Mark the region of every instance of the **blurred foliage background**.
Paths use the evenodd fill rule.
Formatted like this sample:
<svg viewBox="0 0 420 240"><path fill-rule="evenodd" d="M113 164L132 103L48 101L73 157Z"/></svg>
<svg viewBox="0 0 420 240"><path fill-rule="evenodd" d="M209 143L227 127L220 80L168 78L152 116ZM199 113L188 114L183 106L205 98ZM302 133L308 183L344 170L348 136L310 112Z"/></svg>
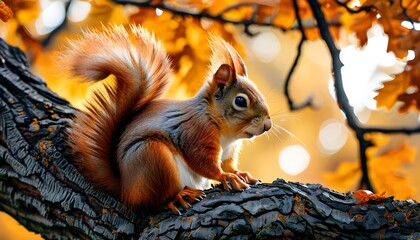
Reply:
<svg viewBox="0 0 420 240"><path fill-rule="evenodd" d="M141 24L153 32L162 42L173 61L176 77L168 94L170 98L186 98L192 96L201 87L207 69L210 52L208 44L209 33L216 33L231 43L245 59L250 77L260 88L268 100L276 127L271 132L246 144L240 156L240 167L265 182L269 182L279 177L291 181L318 183L339 191L348 191L360 188L361 171L358 151L358 141L337 104L331 71L331 55L322 39L307 0L258 0L254 1L222 0L123 1L93 0L89 1L71 0L0 0L0 17L4 22L0 23L0 36L10 44L18 46L26 52L34 72L46 80L49 87L77 107L83 109L83 100L89 92L89 86L64 78L55 62L56 53L65 46L67 40L79 37L83 29L99 27L103 24L119 24L127 26L131 23ZM415 129L409 133L385 134L380 131L364 135L373 145L366 150L370 179L376 192L394 196L398 199L420 199L419 186L420 159L416 152L420 146L419 125L420 91L420 5L418 0L319 0L337 46L342 49L340 58L344 65L342 69L344 89L357 117L362 124L383 129ZM41 238L27 232L12 219L1 213L0 218L1 239L27 239ZM285 81L290 74L290 98L297 103L311 99L311 106L297 111L291 111L284 93ZM300 54L294 72L289 73L298 54Z"/></svg>

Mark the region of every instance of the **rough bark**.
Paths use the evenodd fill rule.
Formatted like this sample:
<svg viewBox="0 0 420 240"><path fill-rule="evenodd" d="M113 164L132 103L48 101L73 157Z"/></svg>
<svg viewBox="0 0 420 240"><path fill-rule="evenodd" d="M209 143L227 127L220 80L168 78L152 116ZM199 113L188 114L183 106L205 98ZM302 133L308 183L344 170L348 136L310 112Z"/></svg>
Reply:
<svg viewBox="0 0 420 240"><path fill-rule="evenodd" d="M396 201L391 197L384 200L361 205L357 205L357 201L351 193L345 194L333 191L316 184L304 184L288 182L279 179L270 184L255 185L243 192L226 192L217 187L206 191L207 197L186 211L180 216L174 215L168 211L150 215L146 215L134 212L106 194L94 190L77 171L70 162L65 140L66 128L76 110L67 102L48 89L44 81L31 73L25 56L19 49L12 47L0 40L0 98L0 210L7 212L27 228L38 233L48 239L84 238L103 239L148 239L156 237L163 239L185 238L204 239L232 238L236 239L263 238L294 239L355 239L383 238L394 239L420 239L420 205L414 201Z"/></svg>

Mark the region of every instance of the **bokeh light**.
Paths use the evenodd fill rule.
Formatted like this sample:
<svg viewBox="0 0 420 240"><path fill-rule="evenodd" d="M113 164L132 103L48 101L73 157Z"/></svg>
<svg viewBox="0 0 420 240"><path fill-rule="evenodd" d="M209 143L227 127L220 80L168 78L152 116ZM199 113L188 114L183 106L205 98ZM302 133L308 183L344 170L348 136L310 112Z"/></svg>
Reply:
<svg viewBox="0 0 420 240"><path fill-rule="evenodd" d="M36 30L39 35L42 35L50 33L52 31L62 23L65 19L65 7L64 2L60 1L41 0L41 4L42 12L37 20L36 19L35 26Z"/></svg>
<svg viewBox="0 0 420 240"><path fill-rule="evenodd" d="M261 32L261 33L254 37L251 48L257 59L263 62L267 63L272 61L276 58L279 53L281 49L280 41L279 40L273 32Z"/></svg>
<svg viewBox="0 0 420 240"><path fill-rule="evenodd" d="M310 160L310 156L307 150L303 146L299 145L290 145L285 148L280 152L279 159L279 165L282 170L286 173L290 175L297 175L301 173L308 167Z"/></svg>
<svg viewBox="0 0 420 240"><path fill-rule="evenodd" d="M161 16L163 14L163 10L162 10L158 8L156 8L155 13L156 11L156 16Z"/></svg>
<svg viewBox="0 0 420 240"><path fill-rule="evenodd" d="M91 4L89 2L85 1L72 1L70 6L69 7L68 18L70 21L77 22L83 21L88 15L89 13L91 8Z"/></svg>
<svg viewBox="0 0 420 240"><path fill-rule="evenodd" d="M337 120L333 119L329 119L321 124L320 129L318 136L318 140L320 149L323 154L330 155L335 153L343 147L347 140L348 135L346 126L341 122Z"/></svg>
<svg viewBox="0 0 420 240"><path fill-rule="evenodd" d="M408 50L408 52L407 56L405 60L408 61L414 60L415 56L415 51L411 50Z"/></svg>

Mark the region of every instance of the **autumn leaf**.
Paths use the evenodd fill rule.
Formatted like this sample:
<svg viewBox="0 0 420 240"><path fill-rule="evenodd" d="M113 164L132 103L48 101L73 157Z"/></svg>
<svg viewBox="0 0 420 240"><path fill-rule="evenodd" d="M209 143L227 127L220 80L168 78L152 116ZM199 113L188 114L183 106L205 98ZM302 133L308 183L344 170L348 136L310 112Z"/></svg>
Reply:
<svg viewBox="0 0 420 240"><path fill-rule="evenodd" d="M412 147L407 143L404 143L395 149L383 150L383 146L385 146L389 140L388 136L380 134L370 134L366 137L374 143L374 147L370 147L367 152L369 173L370 179L374 188L377 192L387 192L388 195L392 195L399 199L408 199L414 196L416 189L410 184L409 179L398 171L402 164L413 163L416 153L416 148ZM359 161L355 162L342 161L339 165L336 171L324 174L324 178L332 187L341 191L347 191L360 181L361 171Z"/></svg>
<svg viewBox="0 0 420 240"><path fill-rule="evenodd" d="M341 21L343 22L343 26L346 30L350 32L354 32L359 40L359 45L364 47L367 43L368 39L367 35L367 31L371 28L373 23L376 19L374 14L370 13L362 12L355 14L347 13L347 12L342 15Z"/></svg>
<svg viewBox="0 0 420 240"><path fill-rule="evenodd" d="M278 9L278 13L275 17L273 22L275 26L286 29L291 29L294 24L296 20L296 18L294 10L291 1L281 1Z"/></svg>
<svg viewBox="0 0 420 240"><path fill-rule="evenodd" d="M360 205L367 203L371 201L381 201L385 199L385 192L384 192L381 194L375 194L368 190L358 190L354 192L354 194L355 198L359 200L358 201L357 204Z"/></svg>
<svg viewBox="0 0 420 240"><path fill-rule="evenodd" d="M328 172L323 174L324 179L330 184L332 184L333 188L339 191L348 191L357 187L358 182L362 176L359 163L355 161L352 162L348 161L342 161L338 166L335 172Z"/></svg>
<svg viewBox="0 0 420 240"><path fill-rule="evenodd" d="M402 164L413 163L417 151L415 147L409 146L409 143L404 143L398 148L389 150L379 155L375 155L373 147L372 152L368 152L368 164L370 171L370 176L372 180L373 186L378 192L382 192L386 191L389 195L392 195L399 199L408 199L413 197L416 189L410 183L408 178L398 171Z"/></svg>
<svg viewBox="0 0 420 240"><path fill-rule="evenodd" d="M0 1L0 18L3 22L7 22L13 15L13 13L9 6L8 7L4 1Z"/></svg>
<svg viewBox="0 0 420 240"><path fill-rule="evenodd" d="M399 96L404 93L405 93L407 89L410 85L410 79L408 75L408 73L404 72L402 73L397 75L393 80L389 81L383 83L383 87L381 89L377 90L379 94L374 98L377 102L377 108L384 107L388 109L392 108L397 101Z"/></svg>
<svg viewBox="0 0 420 240"><path fill-rule="evenodd" d="M39 14L39 1L11 0L0 0L0 5L2 5L3 14L9 15L8 11L10 10L10 16L7 22L0 25L0 29L3 33L2 37L6 40L9 44L17 46L25 51L31 51L30 55L28 56L30 61L35 58L39 48L39 43L28 33L28 29L33 25Z"/></svg>
<svg viewBox="0 0 420 240"><path fill-rule="evenodd" d="M408 62L403 72L397 75L393 80L383 83L383 87L377 91L379 94L375 97L378 107L385 107L389 109L394 106L398 102L402 102L402 104L399 108L400 113L404 113L413 109L420 110L420 94L418 90L420 89L420 58L416 57ZM398 45L394 47L398 49L393 51L396 52L406 49L404 52L408 52L408 50L411 46L415 56L420 56L420 32L413 30L407 35L401 38L397 43L389 45L390 46Z"/></svg>
<svg viewBox="0 0 420 240"><path fill-rule="evenodd" d="M112 1L106 0L96 0L94 1L90 1L91 5L91 9L83 25L91 27L94 26L99 26L106 23L110 23L119 25L123 25L128 24L129 16L128 17L124 10L124 6L112 3Z"/></svg>
<svg viewBox="0 0 420 240"><path fill-rule="evenodd" d="M16 0L5 0L1 1L4 2L10 8L13 13L13 17L12 19L17 21L20 25L27 26L31 25L39 15L39 3L38 1Z"/></svg>

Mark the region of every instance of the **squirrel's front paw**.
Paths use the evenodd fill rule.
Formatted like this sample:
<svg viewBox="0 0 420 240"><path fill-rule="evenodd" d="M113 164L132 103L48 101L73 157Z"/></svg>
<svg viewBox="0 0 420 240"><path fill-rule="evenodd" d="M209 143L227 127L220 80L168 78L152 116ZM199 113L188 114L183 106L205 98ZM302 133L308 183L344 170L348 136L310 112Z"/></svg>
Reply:
<svg viewBox="0 0 420 240"><path fill-rule="evenodd" d="M219 181L223 184L223 188L226 190L231 190L231 188L229 184L230 183L235 190L240 191L243 189L245 189L249 188L249 185L243 181L238 177L238 175L231 173L223 173L220 180Z"/></svg>
<svg viewBox="0 0 420 240"><path fill-rule="evenodd" d="M256 179L248 172L235 171L234 174L235 174L241 178L247 183L252 184L256 184L260 182L258 179Z"/></svg>
<svg viewBox="0 0 420 240"><path fill-rule="evenodd" d="M184 189L179 192L174 198L174 199L169 202L165 208L170 210L175 214L181 215L181 213L179 210L175 205L176 203L180 204L182 208L186 209L191 207L191 203L197 202L203 199L206 195L203 190L196 189L186 186L185 185Z"/></svg>

